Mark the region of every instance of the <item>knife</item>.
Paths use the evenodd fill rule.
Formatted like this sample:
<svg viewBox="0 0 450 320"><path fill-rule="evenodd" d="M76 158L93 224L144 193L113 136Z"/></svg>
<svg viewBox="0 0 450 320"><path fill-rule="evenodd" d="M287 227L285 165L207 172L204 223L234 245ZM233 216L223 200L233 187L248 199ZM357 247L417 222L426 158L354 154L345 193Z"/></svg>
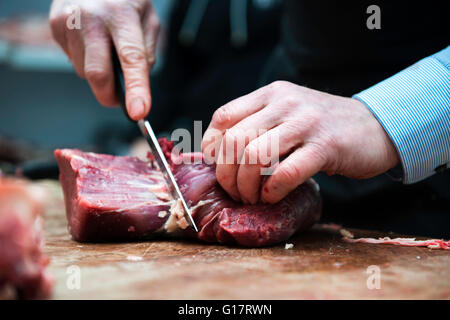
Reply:
<svg viewBox="0 0 450 320"><path fill-rule="evenodd" d="M184 216L192 228L198 233L198 229L193 219L190 211L171 170L150 124L147 120L143 119L137 122L137 124L142 134L148 143L151 151L159 168L162 173L168 188L173 198L181 200L184 211ZM126 108L125 95L125 89L123 72L120 63L116 50L113 49L113 55L112 53L116 93L119 98L121 108L129 120L133 122L136 122L135 120L131 119Z"/></svg>

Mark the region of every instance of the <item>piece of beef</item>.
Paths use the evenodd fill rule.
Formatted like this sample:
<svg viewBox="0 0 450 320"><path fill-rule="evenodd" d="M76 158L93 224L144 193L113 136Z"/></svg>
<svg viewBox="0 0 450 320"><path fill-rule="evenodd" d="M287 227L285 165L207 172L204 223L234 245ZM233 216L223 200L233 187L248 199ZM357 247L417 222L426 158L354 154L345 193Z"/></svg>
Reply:
<svg viewBox="0 0 450 320"><path fill-rule="evenodd" d="M153 168L151 163L142 161L132 157L117 157L66 149L54 151L60 170L60 179L63 189L69 230L75 240L82 241L92 241L145 238L151 236L162 228L168 217L172 203L170 199L161 173ZM163 216L162 212L168 213Z"/></svg>
<svg viewBox="0 0 450 320"><path fill-rule="evenodd" d="M175 159L171 152L172 144L162 139L160 142L172 167L174 175L187 202L191 209L193 217L200 230L198 234L187 226L180 203L170 198L161 174L151 162L142 161L132 157L118 157L88 153L70 149L56 150L55 154L60 170L60 178L63 188L70 233L76 241L98 241L140 239L159 234L197 238L204 241L232 244L255 247L273 244L287 239L296 232L309 227L320 217L321 202L317 184L313 180L309 180L289 194L286 198L276 204L270 205L265 204L247 205L232 200L219 185L216 179L214 166L206 165L198 153L181 155ZM195 160L190 163L183 162L177 164L181 158Z"/></svg>
<svg viewBox="0 0 450 320"><path fill-rule="evenodd" d="M183 195L193 209L193 217L200 230L198 235L199 239L212 242L217 241L223 243L236 243L240 245L255 247L278 243L287 239L295 233L311 226L320 216L321 204L317 185L312 179L297 188L281 201L271 205L267 204L245 205L230 198L217 182L215 174L215 167L200 163L184 164L174 167L174 174ZM200 158L191 154L192 158Z"/></svg>
<svg viewBox="0 0 450 320"><path fill-rule="evenodd" d="M49 260L43 253L44 240L43 235L40 198L42 194L39 188L25 181L11 178L0 178L0 299L7 299L15 298L24 299L39 299L49 297L53 281L46 270Z"/></svg>

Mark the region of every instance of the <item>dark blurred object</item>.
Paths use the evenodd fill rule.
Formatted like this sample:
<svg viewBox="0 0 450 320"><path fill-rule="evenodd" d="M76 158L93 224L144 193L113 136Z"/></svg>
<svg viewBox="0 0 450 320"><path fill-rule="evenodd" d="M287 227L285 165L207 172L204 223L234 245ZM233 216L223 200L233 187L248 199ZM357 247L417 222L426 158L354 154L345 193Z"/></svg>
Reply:
<svg viewBox="0 0 450 320"><path fill-rule="evenodd" d="M25 142L16 140L12 138L6 137L0 135L0 161L4 161L13 164L15 164L38 157L38 156L43 153Z"/></svg>
<svg viewBox="0 0 450 320"><path fill-rule="evenodd" d="M187 128L191 130L193 120L203 120L203 131L208 124L214 111L222 105L257 88L258 77L263 66L279 39L281 12L281 1L218 0L214 1L200 0L181 0L176 2L171 15L167 41L167 50L164 57L165 62L160 74L152 79L152 88L153 104L149 119L159 119L154 126L156 133L173 129L175 124L186 123ZM181 122L176 119L190 119Z"/></svg>
<svg viewBox="0 0 450 320"><path fill-rule="evenodd" d="M0 136L0 169L4 174L13 175L34 179L57 178L58 172L56 162L53 157L53 154L51 150L40 148L27 143L26 142Z"/></svg>
<svg viewBox="0 0 450 320"><path fill-rule="evenodd" d="M356 180L338 176L330 177L323 173L318 174L315 178L320 185L323 198L323 212L322 221L339 223L349 227L389 232L448 239L450 238L450 187L450 172L445 172L412 185L406 185L391 180L385 175L365 180Z"/></svg>
<svg viewBox="0 0 450 320"><path fill-rule="evenodd" d="M445 48L449 43L448 13L450 9L450 2L446 0L430 0L425 3L402 0L393 1L381 0L374 2L369 0L347 1L324 0L320 1L285 0L281 42L273 53L264 73L263 83L281 79L337 95L350 96L402 70L421 59ZM379 6L381 14L381 29L371 30L365 24L370 15L366 9L373 4Z"/></svg>

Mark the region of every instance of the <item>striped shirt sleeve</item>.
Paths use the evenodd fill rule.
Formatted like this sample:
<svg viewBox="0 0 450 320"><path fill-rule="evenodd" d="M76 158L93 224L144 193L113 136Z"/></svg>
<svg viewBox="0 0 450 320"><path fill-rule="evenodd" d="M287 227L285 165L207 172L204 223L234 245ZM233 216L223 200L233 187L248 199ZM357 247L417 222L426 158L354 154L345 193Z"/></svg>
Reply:
<svg viewBox="0 0 450 320"><path fill-rule="evenodd" d="M450 167L450 45L443 50L429 57L423 59L397 74L353 96L365 104L379 121L389 136L396 148L400 158L403 171L402 181L407 184L417 182L430 176L437 172Z"/></svg>

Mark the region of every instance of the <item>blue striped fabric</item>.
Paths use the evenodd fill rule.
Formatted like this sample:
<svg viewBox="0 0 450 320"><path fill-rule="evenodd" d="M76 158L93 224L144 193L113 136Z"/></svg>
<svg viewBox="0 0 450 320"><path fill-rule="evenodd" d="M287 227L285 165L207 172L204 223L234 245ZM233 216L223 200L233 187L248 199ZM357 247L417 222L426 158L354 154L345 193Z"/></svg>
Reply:
<svg viewBox="0 0 450 320"><path fill-rule="evenodd" d="M450 167L450 45L446 48L434 55L423 59L397 74L353 96L365 104L379 121L393 142L400 157L403 169L403 182L408 184L422 180L434 174L436 169Z"/></svg>

